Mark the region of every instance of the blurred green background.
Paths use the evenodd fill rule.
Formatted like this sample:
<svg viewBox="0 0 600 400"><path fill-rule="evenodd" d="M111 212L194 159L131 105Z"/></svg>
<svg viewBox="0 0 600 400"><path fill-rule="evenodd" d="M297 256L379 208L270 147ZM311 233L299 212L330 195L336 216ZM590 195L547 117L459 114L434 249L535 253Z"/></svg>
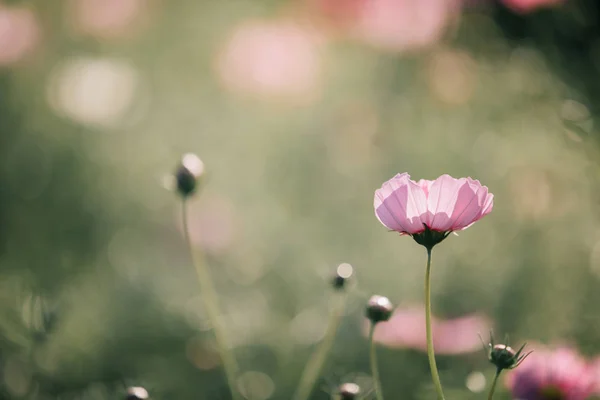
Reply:
<svg viewBox="0 0 600 400"><path fill-rule="evenodd" d="M412 240L386 231L373 216L373 191L398 172L408 171L414 179L433 179L444 173L477 178L495 194L494 212L469 229L437 246L433 256L434 314L447 320L475 312L490 318L499 337L509 332L512 342L570 343L590 358L600 351L600 247L599 212L600 6L595 0L556 2L409 0L140 0L4 1L0 2L0 362L2 399L116 399L127 385L144 385L155 399L229 399L229 394L181 231L181 200L165 187L184 152L198 153L208 170L202 193L192 201L190 222L193 242L206 252L235 354L243 371L238 383L249 400L290 399L307 359L326 328L332 289L329 281L337 265L346 261L356 268L346 312L332 352L312 399L329 399L335 386L350 379L369 387L368 348L362 332L363 305L370 294L383 294L399 305L421 304L425 251ZM433 398L426 356L417 349L379 348L384 393L391 399ZM437 359L449 398L482 398L480 372L489 378L494 371L481 350ZM509 398L503 387L498 398ZM475 338L478 332L460 332Z"/></svg>

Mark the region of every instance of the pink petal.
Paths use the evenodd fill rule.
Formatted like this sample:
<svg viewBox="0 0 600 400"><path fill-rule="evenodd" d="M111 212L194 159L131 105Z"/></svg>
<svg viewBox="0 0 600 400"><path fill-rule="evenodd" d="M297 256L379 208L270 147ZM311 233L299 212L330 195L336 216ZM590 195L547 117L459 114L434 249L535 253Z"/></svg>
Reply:
<svg viewBox="0 0 600 400"><path fill-rule="evenodd" d="M425 193L419 185L410 179L410 176L406 173L396 175L396 176L383 184L381 189L376 190L374 200L375 213L380 222L389 229L410 234L418 233L424 231L423 222L421 216L425 214L427 210Z"/></svg>
<svg viewBox="0 0 600 400"><path fill-rule="evenodd" d="M440 231L449 231L454 221L450 217L455 207L459 189L465 178L457 179L447 175L442 175L433 182L430 189L428 201L428 210L432 213L431 220L427 222L430 229Z"/></svg>
<svg viewBox="0 0 600 400"><path fill-rule="evenodd" d="M533 11L539 8L556 6L561 4L565 2L565 0L504 0L505 5L519 13L525 13Z"/></svg>
<svg viewBox="0 0 600 400"><path fill-rule="evenodd" d="M452 222L451 230L461 230L466 228L481 218L488 195L488 191L487 187L481 185L478 181L467 178L465 183L460 187L454 209L451 216Z"/></svg>
<svg viewBox="0 0 600 400"><path fill-rule="evenodd" d="M488 192L487 197L486 197L480 218L488 214L492 211L493 207L493 203L494 195Z"/></svg>
<svg viewBox="0 0 600 400"><path fill-rule="evenodd" d="M426 197L428 198L429 196L429 192L430 188L434 181L422 179L417 182L417 183L422 189L424 192Z"/></svg>
<svg viewBox="0 0 600 400"><path fill-rule="evenodd" d="M426 351L426 341L425 320L424 307L420 306L408 306L410 307L399 308L396 310L390 320L384 323L379 323L375 331L374 339L377 343L394 348L412 348ZM431 323L435 326L438 322L434 319Z"/></svg>
<svg viewBox="0 0 600 400"><path fill-rule="evenodd" d="M432 325L435 351L439 354L461 354L481 350L481 343L477 334L488 331L492 325L486 317L472 314L450 320L441 320L432 316ZM382 345L393 348L410 348L426 352L425 310L423 306L408 306L396 309L390 320L384 323L380 323L375 330L374 340ZM368 323L364 330L367 335L368 329Z"/></svg>
<svg viewBox="0 0 600 400"><path fill-rule="evenodd" d="M491 322L486 318L479 315L473 314L440 322L439 326L434 332L434 345L436 353L443 354L462 354L481 350L481 343L478 334L488 332L491 327Z"/></svg>

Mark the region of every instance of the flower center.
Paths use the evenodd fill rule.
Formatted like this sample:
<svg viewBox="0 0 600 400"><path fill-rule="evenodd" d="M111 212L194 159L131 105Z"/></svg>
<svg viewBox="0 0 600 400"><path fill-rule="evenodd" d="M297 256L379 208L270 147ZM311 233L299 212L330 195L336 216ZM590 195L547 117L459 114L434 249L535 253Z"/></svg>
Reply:
<svg viewBox="0 0 600 400"><path fill-rule="evenodd" d="M540 400L566 400L567 398L566 396L558 387L554 386L547 386L542 388L541 387L540 393L540 397L539 395Z"/></svg>

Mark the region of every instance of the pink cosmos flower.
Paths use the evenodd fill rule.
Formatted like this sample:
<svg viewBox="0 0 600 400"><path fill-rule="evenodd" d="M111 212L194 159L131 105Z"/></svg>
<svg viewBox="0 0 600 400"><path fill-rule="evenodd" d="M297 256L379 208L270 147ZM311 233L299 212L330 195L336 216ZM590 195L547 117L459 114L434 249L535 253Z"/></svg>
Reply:
<svg viewBox="0 0 600 400"><path fill-rule="evenodd" d="M407 173L397 175L383 184L381 188L375 191L374 202L375 213L380 222L389 229L403 234L410 235L419 243L427 247L432 247L446 237L450 232L464 230L483 217L491 212L493 205L493 197L486 186L482 186L479 181L468 178L457 179L447 175L443 175L433 181L427 180L413 181Z"/></svg>
<svg viewBox="0 0 600 400"><path fill-rule="evenodd" d="M508 7L519 13L525 13L533 11L539 8L555 6L559 5L565 2L565 0L503 0L504 4Z"/></svg>
<svg viewBox="0 0 600 400"><path fill-rule="evenodd" d="M75 28L78 32L89 35L98 39L112 39L121 38L131 33L140 27L150 8L148 0L71 0L67 9L70 14L69 17Z"/></svg>
<svg viewBox="0 0 600 400"><path fill-rule="evenodd" d="M474 314L470 314L447 320L433 317L432 324L435 350L437 354L453 355L481 351L481 344L478 333L490 331L492 325L490 320L482 315ZM410 348L425 351L427 347L425 325L425 314L423 306L410 306L396 309L389 321L378 324L374 334L374 341L390 348ZM368 330L368 324L365 328L365 335Z"/></svg>
<svg viewBox="0 0 600 400"><path fill-rule="evenodd" d="M440 40L458 9L459 2L455 0L314 0L308 0L310 4L316 5L316 11L349 36L381 50L393 52L409 51L429 46Z"/></svg>
<svg viewBox="0 0 600 400"><path fill-rule="evenodd" d="M525 400L552 400L556 399L567 400L584 400L590 398L596 388L596 374L593 366L578 354L575 350L568 348L560 348L555 350L545 349L537 349L517 368L511 371L507 377L506 383L514 398Z"/></svg>
<svg viewBox="0 0 600 400"><path fill-rule="evenodd" d="M21 7L6 7L0 4L0 66L9 65L20 61L33 52L38 44L40 37L40 29L38 21L35 15L29 8Z"/></svg>
<svg viewBox="0 0 600 400"><path fill-rule="evenodd" d="M318 97L321 65L320 50L320 35L311 28L296 22L283 20L279 21L249 21L235 29L231 37L218 55L216 65L216 72L225 86L233 92L252 94L261 97L285 98L300 103L307 103Z"/></svg>

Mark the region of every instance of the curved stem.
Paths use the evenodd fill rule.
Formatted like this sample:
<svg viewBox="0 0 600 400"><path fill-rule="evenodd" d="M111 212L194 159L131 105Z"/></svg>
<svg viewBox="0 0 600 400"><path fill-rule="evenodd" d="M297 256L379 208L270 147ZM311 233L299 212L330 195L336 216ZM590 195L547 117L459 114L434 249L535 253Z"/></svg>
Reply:
<svg viewBox="0 0 600 400"><path fill-rule="evenodd" d="M439 376L436 363L433 342L433 338L431 318L431 282L430 278L431 272L431 248L427 248L427 262L425 280L425 297L426 319L426 329L427 351L430 367L432 379L437 395L438 400L444 400L444 397L442 387Z"/></svg>
<svg viewBox="0 0 600 400"><path fill-rule="evenodd" d="M373 339L376 324L372 323L371 326L369 335L370 351L370 364L372 373L373 383L375 395L377 400L383 400L383 396L381 386L377 361L376 349L374 340Z"/></svg>
<svg viewBox="0 0 600 400"><path fill-rule="evenodd" d="M335 294L336 302L332 309L328 325L324 338L317 349L312 355L305 367L303 372L297 389L292 400L307 400L311 395L314 385L320 374L329 352L333 345L336 334L342 318L345 305L346 298L345 294Z"/></svg>
<svg viewBox="0 0 600 400"><path fill-rule="evenodd" d="M187 213L187 203L183 199L182 206L182 220L184 235L197 275L204 303L210 322L213 327L218 350L221 358L229 387L231 391L233 400L242 400L236 390L236 379L239 370L235 359L229 350L228 342L225 330L222 324L219 311L217 295L213 284L209 270L206 265L203 255L199 252L194 250L190 237Z"/></svg>
<svg viewBox="0 0 600 400"><path fill-rule="evenodd" d="M502 370L501 369L497 369L497 370L492 383L488 396L488 400L492 400L493 396L496 386L498 379Z"/></svg>

